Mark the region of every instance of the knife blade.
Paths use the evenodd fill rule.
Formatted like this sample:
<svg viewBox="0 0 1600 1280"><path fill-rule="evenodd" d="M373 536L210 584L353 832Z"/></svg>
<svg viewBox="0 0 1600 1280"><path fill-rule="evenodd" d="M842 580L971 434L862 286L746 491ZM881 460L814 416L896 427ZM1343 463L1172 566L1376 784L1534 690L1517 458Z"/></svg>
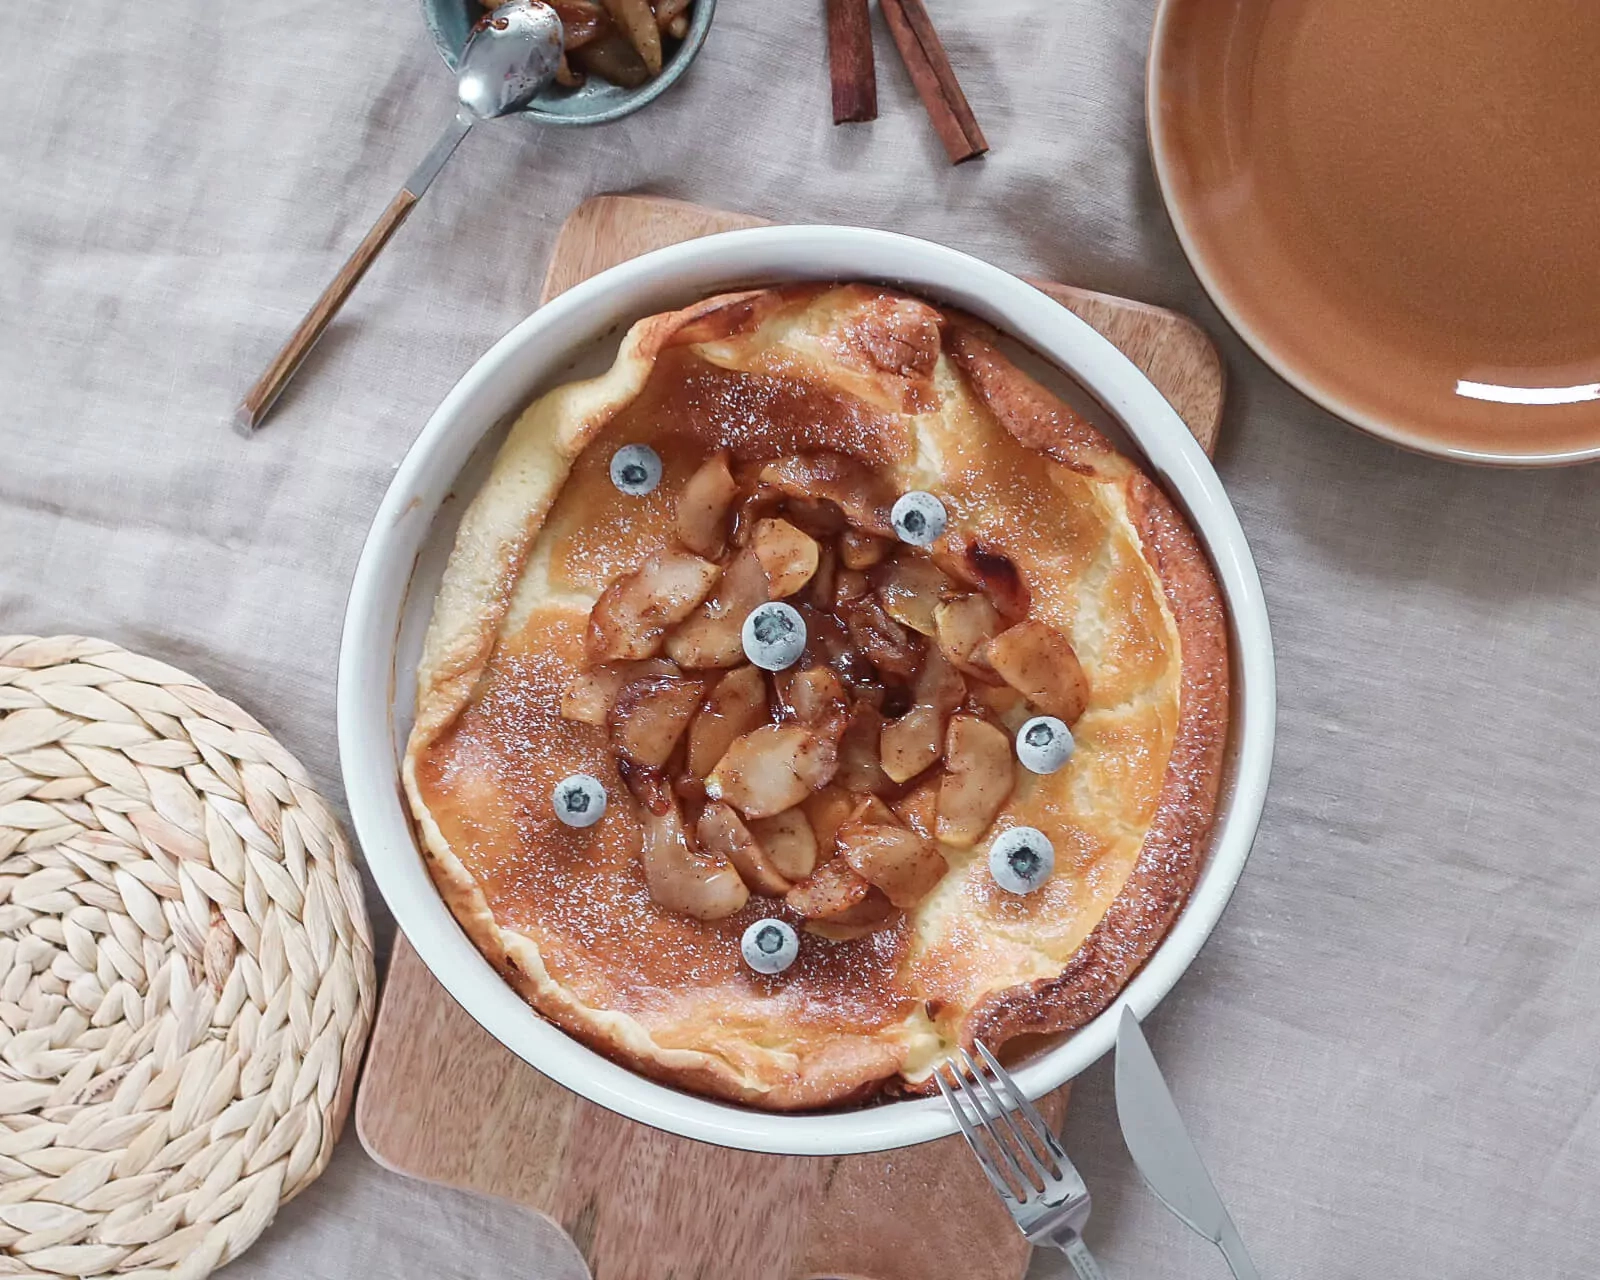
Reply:
<svg viewBox="0 0 1600 1280"><path fill-rule="evenodd" d="M1177 1218L1221 1249L1238 1280L1258 1280L1258 1274L1185 1126L1166 1083L1131 1008L1125 1005L1119 1023L1114 1074L1117 1114L1125 1143L1146 1184Z"/></svg>

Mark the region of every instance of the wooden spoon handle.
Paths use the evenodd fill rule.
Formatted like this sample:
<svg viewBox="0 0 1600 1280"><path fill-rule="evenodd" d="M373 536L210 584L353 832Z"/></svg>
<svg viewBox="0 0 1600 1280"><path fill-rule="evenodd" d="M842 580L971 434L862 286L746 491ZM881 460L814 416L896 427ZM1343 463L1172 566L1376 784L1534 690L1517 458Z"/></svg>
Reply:
<svg viewBox="0 0 1600 1280"><path fill-rule="evenodd" d="M247 435L255 430L377 256L404 222L417 202L418 195L402 187L255 384L247 392L236 411L235 424Z"/></svg>

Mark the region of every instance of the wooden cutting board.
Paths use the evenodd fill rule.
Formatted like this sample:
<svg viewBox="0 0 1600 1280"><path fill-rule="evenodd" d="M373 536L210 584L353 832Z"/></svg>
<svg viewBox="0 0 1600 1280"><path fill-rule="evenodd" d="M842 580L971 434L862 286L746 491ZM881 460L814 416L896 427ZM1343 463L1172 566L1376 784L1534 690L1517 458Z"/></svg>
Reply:
<svg viewBox="0 0 1600 1280"><path fill-rule="evenodd" d="M542 1076L506 1050L454 1003L401 936L396 942L357 1099L356 1126L368 1153L391 1170L430 1181L509 1199L549 1216L573 1237L596 1280L936 1280L1020 1280L1030 1252L958 1137L886 1154L838 1158L779 1157L731 1151L664 1134L596 1107ZM1209 454L1215 445L1223 397L1222 367L1210 340L1190 319L1164 309L1068 286L1038 282L1038 286L1115 342L1165 394ZM559 234L544 284L543 302L610 266L656 248L725 230L762 224L759 219L651 197L601 196L579 206ZM1066 1104L1066 1088L1040 1103L1058 1125Z"/></svg>

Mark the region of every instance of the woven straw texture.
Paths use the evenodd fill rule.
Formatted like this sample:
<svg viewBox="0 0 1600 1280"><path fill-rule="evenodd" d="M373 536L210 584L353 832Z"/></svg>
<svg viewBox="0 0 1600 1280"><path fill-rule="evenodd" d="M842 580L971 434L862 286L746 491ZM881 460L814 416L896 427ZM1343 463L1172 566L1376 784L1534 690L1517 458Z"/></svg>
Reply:
<svg viewBox="0 0 1600 1280"><path fill-rule="evenodd" d="M239 1254L325 1166L343 1122L371 1015L375 977L361 885L337 822L298 762L251 717L188 675L100 640L0 636L0 1276L200 1277Z"/></svg>

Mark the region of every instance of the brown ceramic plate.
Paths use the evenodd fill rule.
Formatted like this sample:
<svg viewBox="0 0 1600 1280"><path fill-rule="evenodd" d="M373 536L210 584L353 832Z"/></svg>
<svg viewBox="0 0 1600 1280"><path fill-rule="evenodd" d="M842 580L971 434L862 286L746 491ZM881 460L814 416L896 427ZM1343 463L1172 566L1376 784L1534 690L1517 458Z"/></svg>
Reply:
<svg viewBox="0 0 1600 1280"><path fill-rule="evenodd" d="M1148 126L1157 177L1184 250L1215 303L1257 353L1302 392L1353 424L1403 446L1459 460L1512 465L1551 465L1600 457L1600 3L1592 0L1162 0L1157 15L1147 83Z"/></svg>

